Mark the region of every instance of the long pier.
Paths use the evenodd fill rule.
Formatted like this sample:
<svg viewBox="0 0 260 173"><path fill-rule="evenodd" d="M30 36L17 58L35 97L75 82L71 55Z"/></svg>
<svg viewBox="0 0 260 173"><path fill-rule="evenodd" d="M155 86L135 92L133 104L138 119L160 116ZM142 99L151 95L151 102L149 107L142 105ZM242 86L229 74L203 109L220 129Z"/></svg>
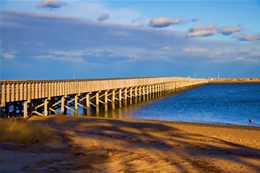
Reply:
<svg viewBox="0 0 260 173"><path fill-rule="evenodd" d="M66 115L69 109L74 115L78 115L79 107L82 107L85 115L89 115L91 110L98 112L102 109L105 111L119 107L130 105L139 102L144 101L182 90L202 84L208 83L208 79L201 79L174 77L162 77L158 78L127 78L97 79L71 80L0 80L0 117L22 117L26 118L34 115L45 116L53 114L61 114Z"/></svg>

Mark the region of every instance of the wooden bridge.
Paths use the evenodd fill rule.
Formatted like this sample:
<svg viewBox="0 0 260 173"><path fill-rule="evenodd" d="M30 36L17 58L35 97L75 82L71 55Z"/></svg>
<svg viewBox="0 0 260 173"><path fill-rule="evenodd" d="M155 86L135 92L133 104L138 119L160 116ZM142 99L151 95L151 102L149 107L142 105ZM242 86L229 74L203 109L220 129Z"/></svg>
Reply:
<svg viewBox="0 0 260 173"><path fill-rule="evenodd" d="M53 114L67 114L67 110L70 110L74 115L78 115L78 108L82 107L84 111L84 114L89 115L92 109L98 113L101 108L105 111L109 109L113 109L135 103L172 93L202 84L208 83L208 79L198 79L174 77L163 77L161 78L130 78L96 79L74 80L0 80L0 104L1 108L0 117L18 117L22 116L25 118L34 115L47 116Z"/></svg>

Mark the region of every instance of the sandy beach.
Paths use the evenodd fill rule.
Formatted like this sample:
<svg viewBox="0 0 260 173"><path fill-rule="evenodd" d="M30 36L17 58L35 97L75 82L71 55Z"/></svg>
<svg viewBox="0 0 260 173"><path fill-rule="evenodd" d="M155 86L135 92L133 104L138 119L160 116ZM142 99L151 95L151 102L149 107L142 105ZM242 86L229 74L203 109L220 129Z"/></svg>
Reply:
<svg viewBox="0 0 260 173"><path fill-rule="evenodd" d="M200 172L214 172L218 173L227 172L242 172L249 173L259 172L260 168L260 128L241 126L232 126L212 125L189 123L183 123L140 120L73 117L67 117L58 116L46 118L33 117L27 121L36 122L40 122L49 126L60 133L60 139L47 141L43 143L29 144L18 144L5 142L0 144L0 173L11 172L102 172L106 173L119 172L189 172L195 173Z"/></svg>

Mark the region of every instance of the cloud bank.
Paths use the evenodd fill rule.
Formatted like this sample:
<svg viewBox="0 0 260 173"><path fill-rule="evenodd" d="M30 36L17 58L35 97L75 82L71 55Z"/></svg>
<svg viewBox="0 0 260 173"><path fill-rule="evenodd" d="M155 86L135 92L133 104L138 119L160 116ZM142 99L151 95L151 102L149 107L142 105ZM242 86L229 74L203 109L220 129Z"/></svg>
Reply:
<svg viewBox="0 0 260 173"><path fill-rule="evenodd" d="M162 17L160 18L154 18L147 24L151 27L156 27L160 28L163 27L167 27L171 25L175 25L180 23L182 20L182 18L175 18L177 19L171 18L166 18Z"/></svg>
<svg viewBox="0 0 260 173"><path fill-rule="evenodd" d="M255 41L260 40L260 34L254 34L256 35L248 34L245 34L241 35L236 35L232 37L235 38L236 38L241 41Z"/></svg>
<svg viewBox="0 0 260 173"><path fill-rule="evenodd" d="M36 8L47 8L52 9L59 8L67 4L64 2L52 0L43 0L42 2L36 5Z"/></svg>
<svg viewBox="0 0 260 173"><path fill-rule="evenodd" d="M225 28L218 29L216 24L212 24L204 27L200 25L197 25L189 29L187 34L185 35L188 37L202 37L214 35L219 33L227 36L232 34L236 32L239 32L243 29L239 27L232 27L234 26L229 27L225 27Z"/></svg>
<svg viewBox="0 0 260 173"><path fill-rule="evenodd" d="M51 76L57 78L63 78L67 76L72 76L71 71L80 74L82 78L93 77L124 77L160 75L189 75L194 72L191 67L198 67L202 71L206 68L212 70L209 66L218 63L229 63L231 64L235 62L260 64L260 48L255 46L256 42L251 42L244 44L238 41L234 42L209 40L194 38L186 38L184 33L163 29L155 29L148 27L140 27L125 25L111 24L104 22L93 21L74 17L51 14L51 15L8 10L2 10L1 31L1 48L2 52L1 56L2 74L6 79L10 72L15 79L19 74L23 79L33 74L47 78ZM49 68L59 69L54 73L45 71ZM211 27L208 27L206 31L211 29L220 32L215 25ZM242 52L236 51L244 49L251 50L246 52ZM8 24L16 24L15 26Z"/></svg>

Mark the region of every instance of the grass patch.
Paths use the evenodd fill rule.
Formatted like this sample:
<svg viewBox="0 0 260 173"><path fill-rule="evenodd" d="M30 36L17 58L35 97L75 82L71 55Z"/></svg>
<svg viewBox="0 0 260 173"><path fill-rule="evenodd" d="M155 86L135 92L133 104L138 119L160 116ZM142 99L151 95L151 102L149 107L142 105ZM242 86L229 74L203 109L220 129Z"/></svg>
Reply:
<svg viewBox="0 0 260 173"><path fill-rule="evenodd" d="M7 142L28 143L32 143L41 142L52 139L57 137L57 133L56 133L51 129L48 126L37 123L29 122L23 119L3 119L1 120L0 121L0 141L3 142Z"/></svg>

